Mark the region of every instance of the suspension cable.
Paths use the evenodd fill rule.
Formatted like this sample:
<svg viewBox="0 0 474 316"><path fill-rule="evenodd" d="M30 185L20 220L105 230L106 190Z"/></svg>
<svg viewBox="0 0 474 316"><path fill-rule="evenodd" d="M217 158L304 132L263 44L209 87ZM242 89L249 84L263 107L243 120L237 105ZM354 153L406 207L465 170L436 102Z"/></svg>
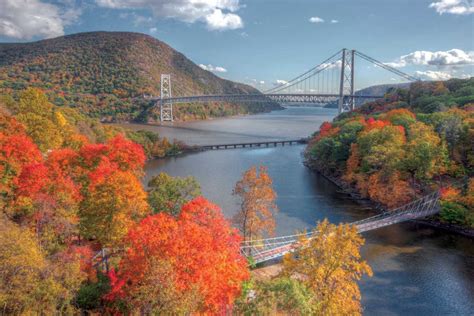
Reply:
<svg viewBox="0 0 474 316"><path fill-rule="evenodd" d="M408 80L413 81L420 81L420 79L418 78L403 72L397 69L379 61L358 51L355 51L355 54L360 57L380 67Z"/></svg>
<svg viewBox="0 0 474 316"><path fill-rule="evenodd" d="M263 93L270 93L275 91L273 90L279 90L280 88L284 88L289 86L290 83L292 83L297 80L316 70L321 66L325 64L335 57L336 56L340 54L342 50L339 50L339 51L331 56L321 63L314 67L310 69L304 73L296 77L285 83L264 91ZM323 70L326 68L327 68L326 66Z"/></svg>

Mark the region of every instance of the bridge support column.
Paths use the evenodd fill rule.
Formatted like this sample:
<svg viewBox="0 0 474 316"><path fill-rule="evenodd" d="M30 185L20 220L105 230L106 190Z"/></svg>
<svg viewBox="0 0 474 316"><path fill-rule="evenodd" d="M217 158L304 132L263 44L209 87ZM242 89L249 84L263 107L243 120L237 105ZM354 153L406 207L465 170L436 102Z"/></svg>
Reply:
<svg viewBox="0 0 474 316"><path fill-rule="evenodd" d="M171 101L165 99L170 99L172 95L171 92L171 79L170 74L162 74L161 77L160 88L161 92L160 97L161 98L160 103L160 119L163 123L163 121L173 121L173 105Z"/></svg>
<svg viewBox="0 0 474 316"><path fill-rule="evenodd" d="M339 114L345 112L351 111L355 109L354 86L354 60L355 50L349 50L344 48L342 51L340 85L338 107Z"/></svg>

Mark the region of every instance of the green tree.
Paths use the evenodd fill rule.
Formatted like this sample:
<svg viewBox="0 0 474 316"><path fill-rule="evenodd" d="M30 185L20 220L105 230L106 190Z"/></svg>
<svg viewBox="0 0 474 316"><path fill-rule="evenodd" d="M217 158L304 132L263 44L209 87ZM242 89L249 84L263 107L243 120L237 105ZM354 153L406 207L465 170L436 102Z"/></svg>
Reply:
<svg viewBox="0 0 474 316"><path fill-rule="evenodd" d="M194 177L190 176L184 178L176 177L172 177L165 173L161 173L158 175L153 177L148 184L149 189L148 192L148 200L150 205L155 213L165 212L175 216L179 215L181 208L183 205L201 194L200 185Z"/></svg>

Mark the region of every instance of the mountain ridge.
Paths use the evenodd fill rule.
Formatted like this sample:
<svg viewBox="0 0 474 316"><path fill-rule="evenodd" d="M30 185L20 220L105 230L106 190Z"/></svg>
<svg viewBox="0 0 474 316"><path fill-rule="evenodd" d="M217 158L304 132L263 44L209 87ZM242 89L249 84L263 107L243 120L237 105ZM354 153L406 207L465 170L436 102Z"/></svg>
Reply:
<svg viewBox="0 0 474 316"><path fill-rule="evenodd" d="M45 91L52 102L58 105L66 105L78 108L89 115L107 120L132 120L138 118L149 105L146 101L137 101L131 99L144 95L159 95L159 83L161 74L169 72L172 76L172 87L173 95L198 94L238 94L261 93L256 89L247 85L220 78L214 74L201 68L185 56L164 42L145 34L130 32L113 32L99 31L72 34L55 38L26 43L0 43L0 92L6 93L19 91L29 86L38 87ZM176 111L177 118L190 119L267 111L278 108L275 104L254 106L222 104L184 106Z"/></svg>

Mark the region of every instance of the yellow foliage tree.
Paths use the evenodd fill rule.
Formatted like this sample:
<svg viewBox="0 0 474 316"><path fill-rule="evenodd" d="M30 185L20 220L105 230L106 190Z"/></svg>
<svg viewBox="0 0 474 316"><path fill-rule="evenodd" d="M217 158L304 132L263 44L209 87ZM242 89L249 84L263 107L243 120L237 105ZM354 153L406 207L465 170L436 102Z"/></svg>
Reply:
<svg viewBox="0 0 474 316"><path fill-rule="evenodd" d="M312 240L304 238L300 240L301 247L296 252L288 254L284 257L283 263L284 267L283 271L284 275L298 278L311 291L315 302L312 306L312 315L360 315L362 311L360 302L361 296L357 282L365 274L372 276L372 271L368 264L361 259L360 248L364 243L364 239L359 235L356 228L347 224L334 225L325 220L316 226Z"/></svg>
<svg viewBox="0 0 474 316"><path fill-rule="evenodd" d="M117 170L113 170L111 173L102 175L89 186L88 192L81 204L79 212L81 233L87 238L91 238L100 242L102 246L107 247L113 246L120 242L122 238L127 232L130 225L146 216L149 212L146 193L138 179L132 173ZM99 169L97 173L102 172Z"/></svg>
<svg viewBox="0 0 474 316"><path fill-rule="evenodd" d="M257 167L253 166L243 174L242 180L238 181L234 189L234 195L240 196L241 200L241 207L238 213L234 216L233 221L241 231L245 240L255 239L267 235L273 235L275 226L274 214L278 211L275 201L276 194L272 187L272 180L268 174L267 170L264 166L260 166L257 173Z"/></svg>
<svg viewBox="0 0 474 316"><path fill-rule="evenodd" d="M41 281L41 272L46 266L46 262L36 241L33 234L29 231L21 228L12 222L4 218L0 218L0 305L3 313L19 314L27 312L30 308L36 304L36 299L38 292L38 288Z"/></svg>

